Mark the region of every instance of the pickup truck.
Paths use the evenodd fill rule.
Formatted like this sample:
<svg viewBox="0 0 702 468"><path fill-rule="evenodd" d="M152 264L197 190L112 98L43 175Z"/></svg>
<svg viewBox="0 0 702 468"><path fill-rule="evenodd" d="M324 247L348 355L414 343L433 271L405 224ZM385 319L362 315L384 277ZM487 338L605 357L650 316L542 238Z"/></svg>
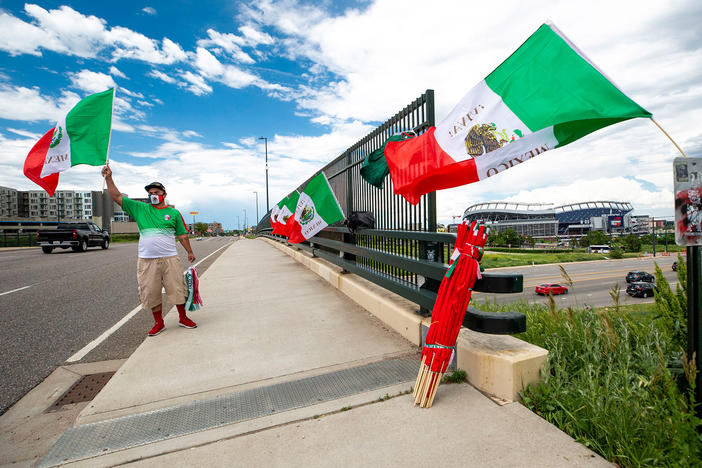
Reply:
<svg viewBox="0 0 702 468"><path fill-rule="evenodd" d="M110 239L109 233L91 222L83 223L58 223L56 229L41 230L37 232L37 241L44 253L48 254L52 252L54 248L60 248L65 249L70 248L75 251L85 251L91 246L99 246L106 250L109 247Z"/></svg>

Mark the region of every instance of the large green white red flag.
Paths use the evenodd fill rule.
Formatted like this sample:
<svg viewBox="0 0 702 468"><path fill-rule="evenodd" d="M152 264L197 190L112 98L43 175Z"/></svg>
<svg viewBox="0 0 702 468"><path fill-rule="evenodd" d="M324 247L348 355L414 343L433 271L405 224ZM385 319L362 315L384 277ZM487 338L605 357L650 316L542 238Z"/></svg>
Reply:
<svg viewBox="0 0 702 468"><path fill-rule="evenodd" d="M300 195L293 220L290 225L288 234L290 243L300 243L312 237L324 228L345 218L344 214L324 173L320 173L311 179Z"/></svg>
<svg viewBox="0 0 702 468"><path fill-rule="evenodd" d="M571 42L552 23L543 25L503 63L469 92L441 122L418 137L408 140L387 142L385 153L395 192L401 194L412 204L416 204L422 195L433 191L472 183L495 175L535 157L548 150L563 146L608 125L638 117L652 117L650 113L627 96Z"/></svg>
<svg viewBox="0 0 702 468"><path fill-rule="evenodd" d="M52 196L58 184L58 174L71 167L80 164L97 166L106 164L109 149L114 97L114 88L106 91L88 96L75 105L68 113L57 122L56 126L47 132L31 149L25 161L24 174L47 191Z"/></svg>

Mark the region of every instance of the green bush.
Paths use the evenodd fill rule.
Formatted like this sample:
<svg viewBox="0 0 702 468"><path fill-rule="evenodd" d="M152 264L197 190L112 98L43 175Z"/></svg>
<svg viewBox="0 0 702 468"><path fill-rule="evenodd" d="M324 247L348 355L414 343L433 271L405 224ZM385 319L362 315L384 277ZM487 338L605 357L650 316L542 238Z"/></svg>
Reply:
<svg viewBox="0 0 702 468"><path fill-rule="evenodd" d="M528 331L518 337L549 350L549 355L542 382L535 386L528 386L522 394L524 405L618 466L698 466L702 457L702 438L698 432L702 422L694 413L694 369L686 367L687 387L681 390L668 365L681 357L681 350L671 338L670 330L657 317L658 313L632 316L630 307L593 309L558 309L554 302L549 305L523 303L500 305L489 303L479 306L483 310L517 310L527 315Z"/></svg>
<svg viewBox="0 0 702 468"><path fill-rule="evenodd" d="M610 257L614 259L620 259L624 257L624 252L621 248L617 247L616 247L612 249L610 253Z"/></svg>

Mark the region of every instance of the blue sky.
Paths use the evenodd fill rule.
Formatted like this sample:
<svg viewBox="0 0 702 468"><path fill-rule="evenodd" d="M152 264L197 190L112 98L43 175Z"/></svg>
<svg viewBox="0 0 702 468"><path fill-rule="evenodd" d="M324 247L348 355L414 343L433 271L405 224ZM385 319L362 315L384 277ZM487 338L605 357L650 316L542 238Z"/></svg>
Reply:
<svg viewBox="0 0 702 468"><path fill-rule="evenodd" d="M26 189L38 188L21 174L25 156L36 140L81 97L117 85L117 98L111 148L111 165L118 188L132 196L142 196L144 183L159 179L168 187L169 200L183 212L200 211L199 221L219 221L227 228L235 228L246 209L249 221L255 216L254 191L259 192L259 216L265 214L265 178L262 136L268 137L271 205L427 88L436 90L437 120L545 21L551 20L636 101L651 112L691 156L702 156L702 132L697 124L702 95L702 8L697 1L663 3L651 1L533 2L506 1L488 4L461 1L425 2L406 1L326 2L280 1L232 2L228 1L22 2L0 0L0 185ZM672 159L677 156L674 147L650 121L638 120L613 126L491 179L438 193L439 222L449 222L473 203L495 200L534 202L609 200L632 202L638 214L672 216ZM100 190L103 184L97 167L78 166L62 174L59 189Z"/></svg>

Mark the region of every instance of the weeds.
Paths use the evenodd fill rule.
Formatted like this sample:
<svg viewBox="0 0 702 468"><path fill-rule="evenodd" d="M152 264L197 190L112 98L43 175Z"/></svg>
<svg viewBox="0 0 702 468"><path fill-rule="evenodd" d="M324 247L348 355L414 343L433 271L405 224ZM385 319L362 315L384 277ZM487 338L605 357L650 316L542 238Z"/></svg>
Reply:
<svg viewBox="0 0 702 468"><path fill-rule="evenodd" d="M502 305L487 301L479 308L489 311L517 310L527 315L528 330L517 337L550 350L541 384L525 388L521 396L526 406L582 443L621 467L656 466L699 466L702 459L702 421L695 414L694 386L697 369L684 359L677 341L677 331L674 320L662 320L660 308L651 304L642 304L637 312L633 306L620 306L617 300L619 293L615 291L613 297L614 307L597 309L565 308L524 302ZM671 371L671 362L682 359L680 379ZM666 299L665 304L677 294L660 294ZM664 278L658 285L665 291Z"/></svg>
<svg viewBox="0 0 702 468"><path fill-rule="evenodd" d="M465 370L459 369L453 369L450 374L446 374L442 379L441 383L460 383L466 381L467 374Z"/></svg>

